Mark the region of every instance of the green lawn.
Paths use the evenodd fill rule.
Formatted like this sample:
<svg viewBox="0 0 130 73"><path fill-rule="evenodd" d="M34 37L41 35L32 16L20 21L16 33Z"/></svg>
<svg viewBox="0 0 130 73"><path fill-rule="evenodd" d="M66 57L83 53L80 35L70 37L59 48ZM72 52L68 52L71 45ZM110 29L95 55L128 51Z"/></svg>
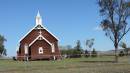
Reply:
<svg viewBox="0 0 130 73"><path fill-rule="evenodd" d="M0 73L130 73L130 64L128 62L128 57L123 57L118 59L120 60L119 63L113 63L108 61L113 61L114 57L99 57L97 58L84 58L70 59L66 59L59 61L36 61L26 62L20 61L4 60L0 60ZM99 62L93 62L95 61L97 61ZM100 62L98 61L102 61L103 62Z"/></svg>

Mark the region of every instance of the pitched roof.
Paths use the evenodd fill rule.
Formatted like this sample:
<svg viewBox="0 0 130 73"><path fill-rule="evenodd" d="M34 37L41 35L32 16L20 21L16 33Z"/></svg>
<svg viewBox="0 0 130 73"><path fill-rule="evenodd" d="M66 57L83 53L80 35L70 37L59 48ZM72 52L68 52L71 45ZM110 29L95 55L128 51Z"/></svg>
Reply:
<svg viewBox="0 0 130 73"><path fill-rule="evenodd" d="M36 17L36 24L33 28L29 30L30 31L26 33L28 34L26 34L21 38L19 42L21 42L32 30L37 29L44 29L51 34L54 38L58 40L58 38L54 35L42 25L42 19L40 15L39 10ZM41 22L38 22L40 18Z"/></svg>
<svg viewBox="0 0 130 73"><path fill-rule="evenodd" d="M52 35L55 39L59 40L57 37L48 30L46 29L48 28L43 27L45 28L35 28L38 26L35 26L27 32L19 41L20 43L32 30L37 29L44 29Z"/></svg>

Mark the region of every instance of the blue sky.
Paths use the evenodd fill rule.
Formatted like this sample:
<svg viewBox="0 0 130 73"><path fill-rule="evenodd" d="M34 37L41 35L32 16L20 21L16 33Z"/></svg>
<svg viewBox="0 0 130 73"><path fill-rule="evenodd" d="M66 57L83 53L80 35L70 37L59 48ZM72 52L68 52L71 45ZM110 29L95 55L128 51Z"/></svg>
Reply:
<svg viewBox="0 0 130 73"><path fill-rule="evenodd" d="M96 28L99 26L99 25L102 18L101 17L99 13L99 9L97 4L97 0L0 0L0 34L4 35L7 40L7 42L5 42L5 46L7 50L7 54L10 56L12 56L16 55L16 50L17 46L19 43L20 38L24 36L29 30L35 26L35 17L37 13L38 9L39 10L42 17L44 26L59 38L59 45L70 45L75 46L77 40L80 40L83 48L85 47L85 41L86 39L95 38L95 41L94 48L96 48L96 50L110 50L114 48L112 43L105 35L104 37L104 32ZM130 31L125 37L122 41L126 41L129 46L130 40L128 37L130 35Z"/></svg>

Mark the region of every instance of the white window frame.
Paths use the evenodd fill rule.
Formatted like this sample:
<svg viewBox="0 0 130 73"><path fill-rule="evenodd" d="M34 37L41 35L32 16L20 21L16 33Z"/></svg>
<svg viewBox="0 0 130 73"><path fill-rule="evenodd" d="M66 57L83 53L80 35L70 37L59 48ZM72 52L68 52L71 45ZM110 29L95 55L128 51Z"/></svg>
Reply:
<svg viewBox="0 0 130 73"><path fill-rule="evenodd" d="M55 51L55 46L56 45L52 44L52 53L56 52Z"/></svg>
<svg viewBox="0 0 130 73"><path fill-rule="evenodd" d="M24 50L25 54L28 54L28 45L26 43L24 46Z"/></svg>
<svg viewBox="0 0 130 73"><path fill-rule="evenodd" d="M38 52L39 54L43 54L43 48L41 47L39 47Z"/></svg>

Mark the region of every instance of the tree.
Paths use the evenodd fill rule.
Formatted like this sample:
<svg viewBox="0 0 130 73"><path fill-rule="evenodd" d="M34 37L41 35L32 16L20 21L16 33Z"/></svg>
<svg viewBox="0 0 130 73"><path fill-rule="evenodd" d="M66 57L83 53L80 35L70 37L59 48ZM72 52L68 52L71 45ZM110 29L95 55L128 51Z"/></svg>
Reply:
<svg viewBox="0 0 130 73"><path fill-rule="evenodd" d="M128 23L127 24L128 20L127 20L130 15L130 1L126 0L99 0L98 3L98 4L100 8L101 17L102 16L104 16L104 18L101 22L101 24L100 24L103 30L104 32L105 30L105 35L110 38L110 39L113 43L115 48L115 62L118 62L118 55L117 51L118 49L119 43L123 37L127 34L130 29L130 26L129 28L127 27Z"/></svg>
<svg viewBox="0 0 130 73"><path fill-rule="evenodd" d="M96 52L95 48L93 48L92 55L92 57L96 57L97 56L97 52Z"/></svg>
<svg viewBox="0 0 130 73"><path fill-rule="evenodd" d="M66 45L68 46L59 46L61 50L61 54L64 55L71 55L73 52L73 47L72 49L71 45Z"/></svg>
<svg viewBox="0 0 130 73"><path fill-rule="evenodd" d="M125 42L121 42L120 45L123 49L124 48L125 55L128 55L129 48L127 46Z"/></svg>
<svg viewBox="0 0 130 73"><path fill-rule="evenodd" d="M120 45L122 48L127 48L127 46L125 42L121 42Z"/></svg>
<svg viewBox="0 0 130 73"><path fill-rule="evenodd" d="M71 45L67 45L66 48L67 49L72 49L72 46Z"/></svg>
<svg viewBox="0 0 130 73"><path fill-rule="evenodd" d="M91 49L94 44L94 40L96 39L93 38L91 39L86 40L86 46L89 47L90 51L90 57L91 55ZM86 50L87 50L87 49L86 48Z"/></svg>
<svg viewBox="0 0 130 73"><path fill-rule="evenodd" d="M85 57L89 57L90 54L89 53L87 49L85 51Z"/></svg>
<svg viewBox="0 0 130 73"><path fill-rule="evenodd" d="M76 53L79 54L82 54L83 53L83 49L82 51L80 40L77 40L76 45L74 48ZM78 52L76 52L76 51L77 51Z"/></svg>
<svg viewBox="0 0 130 73"><path fill-rule="evenodd" d="M6 50L4 46L4 42L7 40L3 37L5 36L0 35L0 57L2 55L6 55Z"/></svg>

